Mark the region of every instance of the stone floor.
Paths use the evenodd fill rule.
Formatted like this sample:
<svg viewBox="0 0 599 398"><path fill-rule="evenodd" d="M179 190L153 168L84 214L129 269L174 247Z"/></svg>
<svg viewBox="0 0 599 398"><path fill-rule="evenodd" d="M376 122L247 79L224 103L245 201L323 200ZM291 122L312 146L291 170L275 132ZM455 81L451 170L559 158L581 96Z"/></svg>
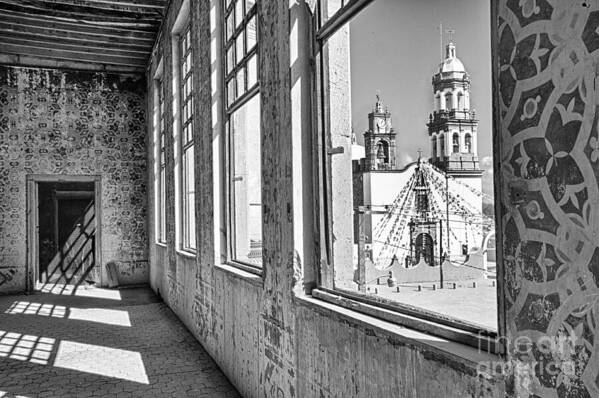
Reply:
<svg viewBox="0 0 599 398"><path fill-rule="evenodd" d="M32 295L0 296L0 397L235 397L240 396L214 362L166 305L161 302L150 290L145 288L116 290L89 288L75 290L58 286Z"/></svg>

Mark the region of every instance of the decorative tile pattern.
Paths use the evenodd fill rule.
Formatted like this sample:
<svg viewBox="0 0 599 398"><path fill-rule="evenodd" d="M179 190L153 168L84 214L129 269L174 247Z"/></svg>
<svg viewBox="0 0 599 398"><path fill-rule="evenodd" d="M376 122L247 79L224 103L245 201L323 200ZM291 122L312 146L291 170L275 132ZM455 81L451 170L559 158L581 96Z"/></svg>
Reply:
<svg viewBox="0 0 599 398"><path fill-rule="evenodd" d="M511 342L527 337L531 343L526 348L511 346L510 353L514 367L512 383L515 395L521 397L599 397L599 343L594 344L598 329L599 293L599 131L598 127L599 85L599 2L590 1L552 0L500 0L499 5L499 44L498 48L501 127L502 216L507 336ZM514 201L516 186L524 191L524 199L518 202Z"/></svg>
<svg viewBox="0 0 599 398"><path fill-rule="evenodd" d="M110 261L127 264L126 272L140 272L140 278L147 277L146 194L146 180L145 83L143 79L100 73L76 72L0 67L0 266L4 275L12 269L19 278L13 278L10 291L0 286L0 292L22 290L25 286L26 240L26 174L102 174L102 255L103 265Z"/></svg>

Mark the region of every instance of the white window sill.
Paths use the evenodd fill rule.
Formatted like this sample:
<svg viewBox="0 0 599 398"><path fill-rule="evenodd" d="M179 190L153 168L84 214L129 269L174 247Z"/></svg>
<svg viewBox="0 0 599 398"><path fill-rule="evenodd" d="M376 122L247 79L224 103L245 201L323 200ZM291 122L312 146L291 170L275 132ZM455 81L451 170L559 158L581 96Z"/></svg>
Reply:
<svg viewBox="0 0 599 398"><path fill-rule="evenodd" d="M179 249L176 250L177 255L179 255L183 257L193 259L195 260L198 253Z"/></svg>
<svg viewBox="0 0 599 398"><path fill-rule="evenodd" d="M504 361L500 355L492 354L464 344L443 338L434 336L369 315L346 308L308 295L309 296L295 296L295 302L316 311L328 318L333 322L337 319L367 329L374 330L375 334L386 336L389 341L412 346L417 350L432 353L439 356L452 367L459 369L463 369L474 376L480 376L492 381L498 379L498 375L490 373L487 366L502 363Z"/></svg>
<svg viewBox="0 0 599 398"><path fill-rule="evenodd" d="M255 285L262 287L263 285L263 279L261 274L247 271L237 266L228 264L216 264L215 268L233 276L248 282Z"/></svg>

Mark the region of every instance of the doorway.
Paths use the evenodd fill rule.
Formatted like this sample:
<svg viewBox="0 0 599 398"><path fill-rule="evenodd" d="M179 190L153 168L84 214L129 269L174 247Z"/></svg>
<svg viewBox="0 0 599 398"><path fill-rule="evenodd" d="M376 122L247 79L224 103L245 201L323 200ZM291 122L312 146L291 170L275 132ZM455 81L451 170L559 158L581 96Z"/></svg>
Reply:
<svg viewBox="0 0 599 398"><path fill-rule="evenodd" d="M28 289L52 287L59 285L71 285L73 293L78 286L101 285L99 225L99 177L89 176L30 176L28 180L28 217L29 223L28 234L29 268Z"/></svg>

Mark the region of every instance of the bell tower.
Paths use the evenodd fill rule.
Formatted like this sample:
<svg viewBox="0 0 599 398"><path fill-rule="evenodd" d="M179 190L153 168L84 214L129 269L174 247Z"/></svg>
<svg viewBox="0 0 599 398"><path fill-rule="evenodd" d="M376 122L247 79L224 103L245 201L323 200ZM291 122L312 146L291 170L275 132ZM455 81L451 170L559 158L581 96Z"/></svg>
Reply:
<svg viewBox="0 0 599 398"><path fill-rule="evenodd" d="M388 108L384 107L377 93L377 100L374 109L368 116L369 121L368 130L364 133L365 149L365 171L380 170L392 170L396 168L396 134L392 126L391 115Z"/></svg>
<svg viewBox="0 0 599 398"><path fill-rule="evenodd" d="M479 190L481 185L482 171L479 167L477 148L478 122L475 111L470 108L470 94L471 82L463 64L457 57L455 44L450 41L446 48L445 58L438 68L437 73L433 76L432 81L434 100L434 112L429 116L428 131L431 142L431 153L430 162L454 178L460 179Z"/></svg>

